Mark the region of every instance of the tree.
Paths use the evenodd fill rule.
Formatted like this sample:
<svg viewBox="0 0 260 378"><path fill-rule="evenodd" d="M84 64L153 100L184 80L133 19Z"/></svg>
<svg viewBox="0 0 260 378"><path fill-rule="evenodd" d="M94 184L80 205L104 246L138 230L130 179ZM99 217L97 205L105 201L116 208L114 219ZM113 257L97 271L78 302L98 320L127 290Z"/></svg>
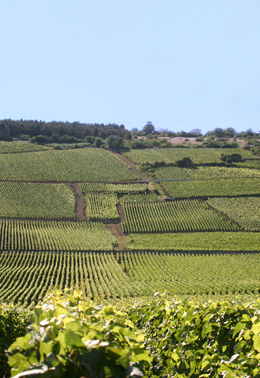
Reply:
<svg viewBox="0 0 260 378"><path fill-rule="evenodd" d="M120 150L124 148L124 143L122 138L120 137L111 135L106 141L108 148L112 150Z"/></svg>
<svg viewBox="0 0 260 378"><path fill-rule="evenodd" d="M144 135L153 134L155 133L155 128L152 123L153 122L149 122L149 120L146 125L143 127L142 132Z"/></svg>

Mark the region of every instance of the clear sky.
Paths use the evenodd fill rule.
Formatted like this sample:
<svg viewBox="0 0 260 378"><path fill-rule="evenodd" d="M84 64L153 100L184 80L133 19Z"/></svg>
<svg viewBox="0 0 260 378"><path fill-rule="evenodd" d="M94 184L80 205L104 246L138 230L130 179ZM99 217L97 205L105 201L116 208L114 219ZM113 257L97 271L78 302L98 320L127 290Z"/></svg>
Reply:
<svg viewBox="0 0 260 378"><path fill-rule="evenodd" d="M177 131L199 128L204 132L219 127L232 127L239 131L251 128L255 131L260 131L260 0L81 0L0 0L0 44L1 48L0 71L0 118L67 121L76 121L88 123L111 123L124 124L127 129L141 128L151 120L157 130L162 128Z"/></svg>

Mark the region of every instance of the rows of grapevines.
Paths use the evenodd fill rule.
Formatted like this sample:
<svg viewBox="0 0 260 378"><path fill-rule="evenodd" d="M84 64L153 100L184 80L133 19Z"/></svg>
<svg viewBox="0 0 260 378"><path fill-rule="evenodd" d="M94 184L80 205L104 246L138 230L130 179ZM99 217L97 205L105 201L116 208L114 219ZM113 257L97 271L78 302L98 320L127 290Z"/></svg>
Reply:
<svg viewBox="0 0 260 378"><path fill-rule="evenodd" d="M0 144L0 153L15 153L22 152L41 151L46 149L46 148L40 145L38 145L32 144L28 142L22 141L9 142L1 141Z"/></svg>
<svg viewBox="0 0 260 378"><path fill-rule="evenodd" d="M213 212L206 203L198 200L181 200L179 201L170 202L138 203L128 203L124 204L125 221L122 223L123 229L125 233L142 233L161 232L214 231L239 231L239 226L222 217L218 212Z"/></svg>
<svg viewBox="0 0 260 378"><path fill-rule="evenodd" d="M212 198L208 200L209 205L226 215L230 218L237 222L247 231L260 231L260 197L239 197L235 198Z"/></svg>
<svg viewBox="0 0 260 378"><path fill-rule="evenodd" d="M185 157L190 157L192 161L196 164L217 163L223 162L220 158L222 153L227 154L227 149L219 148L216 149L212 148L167 148L163 149L155 149L133 150L129 152L123 153L130 159L137 164L152 163L164 161L168 163L173 163ZM228 150L228 154L239 154L245 159L257 159L257 156L255 156L248 151L240 149L232 149L228 149Z"/></svg>
<svg viewBox="0 0 260 378"><path fill-rule="evenodd" d="M161 182L161 184L164 189L170 197L180 198L199 197L229 196L260 195L260 180L257 178L242 178L238 179L217 179L205 180L183 181Z"/></svg>
<svg viewBox="0 0 260 378"><path fill-rule="evenodd" d="M64 221L62 222L31 220L0 219L0 250L37 251L89 251L111 251L116 243L115 239L113 238L101 223L94 223L78 222Z"/></svg>
<svg viewBox="0 0 260 378"><path fill-rule="evenodd" d="M147 183L116 184L94 183L86 184L88 183L80 183L79 186L81 190L84 193L101 192L106 192L110 193L110 192L119 194L136 193L145 193L149 191Z"/></svg>
<svg viewBox="0 0 260 378"><path fill-rule="evenodd" d="M260 233L235 232L198 232L194 233L188 233L142 234L131 234L131 242L127 247L128 250L141 251L147 250L154 251L228 251L260 251Z"/></svg>
<svg viewBox="0 0 260 378"><path fill-rule="evenodd" d="M148 194L131 194L123 196L123 204L134 203L148 203L152 202L152 203L156 202L160 202L159 198L158 197L155 193L150 193Z"/></svg>
<svg viewBox="0 0 260 378"><path fill-rule="evenodd" d="M69 185L61 184L20 183L14 182L0 182L0 216L3 217L26 218L45 218L49 219L66 218L75 218L75 197L72 189Z"/></svg>
<svg viewBox="0 0 260 378"><path fill-rule="evenodd" d="M25 252L9 251L0 253L0 297L1 301L10 301L25 305L32 303L36 303L43 299L44 295L53 287L61 289L73 287L78 289L80 288L85 296L91 298L108 298L127 297L141 294L140 285L133 283L123 271L111 253L76 252Z"/></svg>
<svg viewBox="0 0 260 378"><path fill-rule="evenodd" d="M260 178L260 170L255 170L247 168L222 167L200 167L189 168L169 167L163 167L156 170L155 173L156 178L161 179L191 179L195 180L214 179L220 179L243 178L254 178L252 177Z"/></svg>
<svg viewBox="0 0 260 378"><path fill-rule="evenodd" d="M6 154L0 154L0 164L1 168L0 175L0 181L26 181L55 182L118 182L126 180L135 180L139 177L132 171L128 165L123 162L118 158L105 150L99 149L95 149L85 148L87 149L63 150L56 150L40 151L36 153Z"/></svg>
<svg viewBox="0 0 260 378"><path fill-rule="evenodd" d="M86 195L86 206L87 204L86 211L88 216L90 220L119 220L119 215L117 210L117 206L119 202L116 193L95 193L93 192Z"/></svg>
<svg viewBox="0 0 260 378"><path fill-rule="evenodd" d="M228 254L209 255L193 254L174 254L153 252L125 253L118 253L118 260L123 270L127 272L130 280L142 283L143 289L143 295L149 295L157 291L162 292L166 291L172 294L179 295L201 295L218 294L218 295L259 293L260 289L260 279L259 275L260 263L259 254L240 254L236 255Z"/></svg>

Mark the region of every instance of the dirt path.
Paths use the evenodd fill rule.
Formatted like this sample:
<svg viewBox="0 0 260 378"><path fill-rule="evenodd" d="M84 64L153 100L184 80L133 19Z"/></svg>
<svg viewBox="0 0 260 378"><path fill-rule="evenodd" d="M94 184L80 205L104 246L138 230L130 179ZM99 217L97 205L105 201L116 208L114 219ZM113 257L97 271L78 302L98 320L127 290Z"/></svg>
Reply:
<svg viewBox="0 0 260 378"><path fill-rule="evenodd" d="M75 183L71 185L73 189L75 195L76 203L75 209L76 215L76 220L81 221L82 221L86 220L85 209L86 206L84 198L82 194L78 185L78 184Z"/></svg>
<svg viewBox="0 0 260 378"><path fill-rule="evenodd" d="M124 234L122 228L121 223L115 223L117 224L112 223L114 224L106 224L105 226L106 228L110 233L117 241L117 245L118 246L114 247L114 251L125 251L126 249L126 245L130 243L130 238L129 236Z"/></svg>
<svg viewBox="0 0 260 378"><path fill-rule="evenodd" d="M125 156L120 154L113 151L111 151L109 152L116 156L129 166L135 174L136 173L141 179L141 181L148 183L150 180L146 176L139 172L136 166L130 159Z"/></svg>

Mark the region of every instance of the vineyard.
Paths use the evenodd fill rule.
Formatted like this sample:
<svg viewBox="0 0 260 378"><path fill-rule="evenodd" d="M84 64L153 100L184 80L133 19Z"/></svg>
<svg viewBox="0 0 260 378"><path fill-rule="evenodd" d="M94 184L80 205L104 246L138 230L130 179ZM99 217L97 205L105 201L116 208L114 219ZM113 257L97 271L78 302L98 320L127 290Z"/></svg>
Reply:
<svg viewBox="0 0 260 378"><path fill-rule="evenodd" d="M182 148L143 150L133 150L122 154L109 152L101 148L54 149L25 143L0 142L0 301L32 309L41 302L50 290L59 289L58 295L69 296L67 301L76 301L82 296L90 306L90 299L98 302L87 315L94 322L98 313L113 319L111 302L119 303L120 311L114 312L126 319L126 314L120 310L126 304L132 320L128 324L115 325L116 342L108 352L110 365L112 355L117 357L116 370L119 366L118 341L127 338L126 346L122 353L122 360L125 367L126 356L134 342L126 326L141 325L149 337L144 343L144 335L137 334L142 341L136 354L136 363L146 358L146 378L172 376L171 365L184 377L194 377L193 363L194 347L182 353L186 346L181 344L182 361L179 365L175 340L172 346L160 327L175 305L180 308L166 325L168 330L175 328L171 324L176 321L186 329L180 342L186 344L190 318L194 320L197 328L202 320L197 318L198 306L189 313L183 312L193 298L207 299L207 306L216 299L255 298L260 294L260 172L259 159L246 150L228 149L228 153L240 153L244 160L238 167L221 166L221 153L227 153L226 149ZM87 345L99 345L101 337L111 337L113 331L105 332L109 324L107 320L102 330L96 325L84 335L84 350L92 351ZM83 325L75 318L75 323L64 321L67 342L74 348L74 339L80 346L79 333ZM183 157L190 157L195 164L191 169L172 166ZM209 377L206 362L201 366L200 354L197 359L198 377ZM160 298L160 292L175 296L174 302L166 304L163 293L162 302L154 300L154 294ZM14 367L16 362L19 370L20 359L25 360L20 350L13 353L11 361ZM216 371L224 371L221 377L232 378L222 368L227 351L223 351L223 357ZM153 168L140 173L134 164L150 166L157 162ZM0 324L0 376L1 372L1 351L10 347L2 342ZM55 333L64 315L57 322L52 315L49 322L55 325ZM160 303L166 305L163 319L156 306L162 307ZM199 332L204 342L207 338L204 325ZM65 315L64 303L59 301L58 307ZM238 345L230 355L229 364L238 349ZM104 352L107 343L95 349ZM205 325L212 319L205 313ZM55 341L65 340L65 336L55 337ZM90 376L83 370L78 377ZM143 324L146 309L150 314ZM157 347L149 345L153 337ZM202 347L208 357L208 345ZM154 317L155 324L150 323L149 316ZM163 348L166 343L170 344L169 350ZM231 339L235 325L231 324L231 331ZM245 366L241 353L241 366ZM56 359L51 374L57 365ZM81 304L76 311L82 311ZM188 375L188 362L191 366ZM188 323L183 323L183 316Z"/></svg>
<svg viewBox="0 0 260 378"><path fill-rule="evenodd" d="M53 286L61 290L70 287L80 289L87 298L122 298L151 296L155 291L168 292L173 295L215 295L252 294L258 292L260 283L259 273L260 262L257 254L221 255L182 254L156 253L142 252L138 253L124 252L118 252L116 258L110 253L78 252L25 252L11 251L1 252L0 265L0 297L2 301L9 301L27 306L42 300L47 291Z"/></svg>
<svg viewBox="0 0 260 378"><path fill-rule="evenodd" d="M137 251L198 251L213 252L220 251L233 252L260 251L260 233L232 232L197 232L195 233L184 233L138 234L131 234L131 242L127 247L128 250Z"/></svg>
<svg viewBox="0 0 260 378"><path fill-rule="evenodd" d="M127 272L132 282L139 282L143 288L143 294L148 296L157 291L162 292L166 291L173 295L210 295L257 293L259 292L260 279L259 274L260 262L258 254L237 254L239 255L225 254L220 255L182 254L158 253L144 252L134 253L129 252L127 253L119 253L117 257L122 269Z"/></svg>
<svg viewBox="0 0 260 378"><path fill-rule="evenodd" d="M247 168L220 167L198 167L190 168L168 167L164 167L156 170L155 175L157 179L190 179L194 180L215 179L229 179L260 178L260 170L254 170Z"/></svg>
<svg viewBox="0 0 260 378"><path fill-rule="evenodd" d="M145 193L149 191L147 184L143 183L123 184L114 184L96 183L88 184L80 183L79 186L82 192L85 193L99 192L100 193L115 193L119 194L138 193Z"/></svg>
<svg viewBox="0 0 260 378"><path fill-rule="evenodd" d="M220 211L231 219L235 221L241 225L246 231L260 231L260 197L244 197L240 198L212 198L208 200L208 204L219 211Z"/></svg>
<svg viewBox="0 0 260 378"><path fill-rule="evenodd" d="M61 222L49 221L2 219L0 222L0 250L9 251L15 250L18 251L111 251L116 243L115 239L108 233L103 224L99 223L93 223L65 221Z"/></svg>
<svg viewBox="0 0 260 378"><path fill-rule="evenodd" d="M87 207L86 209L89 220L119 220L119 215L117 210L118 200L116 193L89 193L86 197L86 201Z"/></svg>
<svg viewBox="0 0 260 378"><path fill-rule="evenodd" d="M154 255L147 252L153 250L159 260L161 255L158 251L188 253L189 259L192 252L195 266L202 258L199 253L223 254L214 256L227 265L223 253L237 252L258 252L260 243L260 191L260 171L256 169L215 166L196 166L192 168L162 167L153 171L160 184L149 182L145 177L141 179L132 168L125 163L126 159L102 149L87 148L59 150L22 143L19 148L11 143L3 142L0 160L1 165L0 180L0 251L3 255L4 273L9 265L8 273L2 279L5 284L1 298L9 301L11 291L15 290L15 301L22 303L36 302L46 291L47 287L82 287L86 296L106 298L151 296L154 290L168 290L172 293L188 294L189 281L199 283L197 277L188 274L182 278L183 292L178 287L178 280L175 275L173 263L176 253L164 258L165 269L173 279L168 281L160 262L151 262ZM219 163L223 149L178 149L137 150L124 153L138 164L162 161L173 163L188 154L195 163ZM158 266L158 286L150 282L148 266ZM229 154L240 152L244 158L257 163L255 157L245 150L229 150ZM26 280L11 278L20 272L19 265L30 278ZM178 259L188 273L185 262L191 261L180 255ZM143 265L133 265L139 254ZM141 283L136 275L143 269L143 279ZM210 275L203 272L205 287ZM7 290L13 281L18 288ZM107 283L114 280L118 283L112 287ZM47 271L53 271L51 278L47 277ZM212 290L200 288L204 294ZM40 275L37 291L35 282ZM45 270L45 254L48 268ZM26 269L26 260L31 268ZM133 268L127 268L128 262ZM167 195L174 198L167 199Z"/></svg>
<svg viewBox="0 0 260 378"><path fill-rule="evenodd" d="M50 184L52 185L34 183L0 182L0 217L25 218L63 219L68 218L75 219L75 197L72 189L69 185L61 184Z"/></svg>
<svg viewBox="0 0 260 378"><path fill-rule="evenodd" d="M227 220L218 213L211 210L206 203L198 200L179 200L181 201L167 202L137 203L124 203L125 220L122 225L125 233L137 233L170 232L181 232L216 231L237 231L240 229L238 225Z"/></svg>
<svg viewBox="0 0 260 378"><path fill-rule="evenodd" d="M136 150L132 150L123 154L126 156L138 165L148 163L153 164L156 162L160 162L164 161L167 163L174 163L178 160L182 159L185 157L190 157L192 161L196 164L202 164L221 163L221 154L227 154L227 149L220 148L214 149L216 148L169 148L164 148L162 149L154 149ZM243 159L257 159L257 156L252 155L249 151L238 149L229 148L228 151L229 154L240 154Z"/></svg>
<svg viewBox="0 0 260 378"><path fill-rule="evenodd" d="M245 178L241 179L237 178L229 179L227 178L225 179L196 180L190 181L181 181L161 182L161 185L166 192L170 197L181 198L198 197L231 196L253 196L260 195L260 179L256 178Z"/></svg>
<svg viewBox="0 0 260 378"><path fill-rule="evenodd" d="M18 181L57 182L117 182L129 180L136 180L138 177L129 167L118 158L106 151L101 149L97 149L85 148L86 149L64 150L53 150L41 151L34 153L0 154L0 164L1 168L0 175L0 181Z"/></svg>
<svg viewBox="0 0 260 378"><path fill-rule="evenodd" d="M0 144L0 153L13 153L26 152L37 151L41 151L46 149L44 146L32 144L27 142L20 141L14 142L9 142L1 141Z"/></svg>

